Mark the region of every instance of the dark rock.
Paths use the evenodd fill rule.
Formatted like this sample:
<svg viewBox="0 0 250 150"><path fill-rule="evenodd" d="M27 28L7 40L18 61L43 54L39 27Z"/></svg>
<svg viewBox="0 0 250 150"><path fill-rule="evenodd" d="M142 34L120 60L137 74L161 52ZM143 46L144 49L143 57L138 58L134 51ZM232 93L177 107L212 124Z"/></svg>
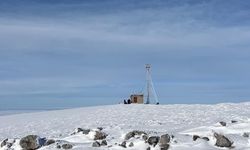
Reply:
<svg viewBox="0 0 250 150"><path fill-rule="evenodd" d="M100 147L101 145L98 141L94 141L96 142L92 143L92 147Z"/></svg>
<svg viewBox="0 0 250 150"><path fill-rule="evenodd" d="M193 135L193 141L195 141L199 138L201 137L197 135Z"/></svg>
<svg viewBox="0 0 250 150"><path fill-rule="evenodd" d="M130 142L129 147L133 147L134 146L133 142Z"/></svg>
<svg viewBox="0 0 250 150"><path fill-rule="evenodd" d="M118 145L122 147L125 148L126 148L126 141L124 141L120 144Z"/></svg>
<svg viewBox="0 0 250 150"><path fill-rule="evenodd" d="M144 135L148 135L146 133L142 131L141 131L136 130L132 131L126 134L125 136L125 140L128 140L136 136L136 135L140 136L144 134Z"/></svg>
<svg viewBox="0 0 250 150"><path fill-rule="evenodd" d="M8 139L6 139L2 141L0 146L3 147L6 145L7 145L7 143Z"/></svg>
<svg viewBox="0 0 250 150"><path fill-rule="evenodd" d="M250 133L248 132L244 132L242 136L248 138L249 138Z"/></svg>
<svg viewBox="0 0 250 150"><path fill-rule="evenodd" d="M83 129L81 132L86 135L89 134L90 130L91 129Z"/></svg>
<svg viewBox="0 0 250 150"><path fill-rule="evenodd" d="M223 135L216 133L214 133L214 137L216 138L216 144L215 145L219 147L232 147L233 142L231 142L228 138Z"/></svg>
<svg viewBox="0 0 250 150"><path fill-rule="evenodd" d="M66 143L64 144L62 144L62 148L65 149L72 149L73 147L73 145Z"/></svg>
<svg viewBox="0 0 250 150"><path fill-rule="evenodd" d="M168 150L169 148L169 144L164 144L163 146L162 144L160 150Z"/></svg>
<svg viewBox="0 0 250 150"><path fill-rule="evenodd" d="M159 140L160 145L164 145L169 143L171 138L168 134L165 134L160 137L160 142Z"/></svg>
<svg viewBox="0 0 250 150"><path fill-rule="evenodd" d="M70 135L74 135L81 132L84 134L89 134L90 130L91 129L88 129L76 128L75 131Z"/></svg>
<svg viewBox="0 0 250 150"><path fill-rule="evenodd" d="M148 135L143 134L142 137L143 140L146 141L147 141L148 137Z"/></svg>
<svg viewBox="0 0 250 150"><path fill-rule="evenodd" d="M94 139L95 140L101 140L106 138L107 136L107 134L103 132L99 131L96 131L96 133Z"/></svg>
<svg viewBox="0 0 250 150"><path fill-rule="evenodd" d="M56 148L61 149L61 145L57 145Z"/></svg>
<svg viewBox="0 0 250 150"><path fill-rule="evenodd" d="M47 146L55 143L55 140L51 139L49 139L45 142L44 146Z"/></svg>
<svg viewBox="0 0 250 150"><path fill-rule="evenodd" d="M207 137L202 137L203 140L209 141L209 138Z"/></svg>
<svg viewBox="0 0 250 150"><path fill-rule="evenodd" d="M159 142L160 137L156 136L153 136L149 137L147 141L149 144L154 146L157 145L158 141Z"/></svg>
<svg viewBox="0 0 250 150"><path fill-rule="evenodd" d="M231 120L231 123L237 123L239 121L233 120Z"/></svg>
<svg viewBox="0 0 250 150"><path fill-rule="evenodd" d="M101 145L102 146L106 146L107 145L107 141L106 140L102 140Z"/></svg>
<svg viewBox="0 0 250 150"><path fill-rule="evenodd" d="M39 148L40 147L42 146L39 144L39 139L38 141L39 137L36 135L29 135L25 137L23 137L20 141L20 143L19 143L21 147L25 150L34 150Z"/></svg>
<svg viewBox="0 0 250 150"><path fill-rule="evenodd" d="M97 127L98 130L102 131L103 129L103 127Z"/></svg>
<svg viewBox="0 0 250 150"><path fill-rule="evenodd" d="M39 138L37 139L40 146L44 146L47 140L46 138Z"/></svg>
<svg viewBox="0 0 250 150"><path fill-rule="evenodd" d="M145 150L150 150L152 148L149 147Z"/></svg>
<svg viewBox="0 0 250 150"><path fill-rule="evenodd" d="M226 122L220 121L222 122L218 122L223 126L226 126Z"/></svg>

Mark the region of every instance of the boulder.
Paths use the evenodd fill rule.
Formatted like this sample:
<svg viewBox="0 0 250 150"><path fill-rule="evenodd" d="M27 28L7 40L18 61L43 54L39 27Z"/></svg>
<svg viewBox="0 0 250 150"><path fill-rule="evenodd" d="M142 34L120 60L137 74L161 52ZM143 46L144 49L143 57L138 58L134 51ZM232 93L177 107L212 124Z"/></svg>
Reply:
<svg viewBox="0 0 250 150"><path fill-rule="evenodd" d="M149 147L145 150L151 150L151 148Z"/></svg>
<svg viewBox="0 0 250 150"><path fill-rule="evenodd" d="M222 122L218 122L223 126L226 126L226 122L220 121Z"/></svg>
<svg viewBox="0 0 250 150"><path fill-rule="evenodd" d="M92 143L92 147L100 147L102 145L97 141L96 141Z"/></svg>
<svg viewBox="0 0 250 150"><path fill-rule="evenodd" d="M96 133L94 137L94 140L102 140L106 138L107 136L107 134L101 131L96 131Z"/></svg>
<svg viewBox="0 0 250 150"><path fill-rule="evenodd" d="M0 147L5 147L3 146L7 145L7 143L8 139L6 139L2 141Z"/></svg>
<svg viewBox="0 0 250 150"><path fill-rule="evenodd" d="M199 138L201 137L197 135L193 135L193 141L195 141Z"/></svg>
<svg viewBox="0 0 250 150"><path fill-rule="evenodd" d="M163 134L165 135L161 135L159 143L160 143L160 145L168 144L169 143L171 138L168 134Z"/></svg>
<svg viewBox="0 0 250 150"><path fill-rule="evenodd" d="M228 138L223 135L216 133L214 133L214 137L216 138L216 144L215 145L219 147L225 147L229 148L232 147L233 142L231 142Z"/></svg>
<svg viewBox="0 0 250 150"><path fill-rule="evenodd" d="M72 149L73 147L74 146L68 143L65 143L64 145L63 143L61 147L64 149Z"/></svg>
<svg viewBox="0 0 250 150"><path fill-rule="evenodd" d="M242 136L248 138L249 138L250 133L248 132L244 132Z"/></svg>
<svg viewBox="0 0 250 150"><path fill-rule="evenodd" d="M157 145L158 141L159 142L160 137L158 136L153 136L149 137L147 141L149 144L154 146Z"/></svg>
<svg viewBox="0 0 250 150"><path fill-rule="evenodd" d="M124 141L120 144L118 145L122 147L125 148L126 148L126 141Z"/></svg>
<svg viewBox="0 0 250 150"><path fill-rule="evenodd" d="M134 145L134 143L132 142L130 142L129 147L133 147Z"/></svg>
<svg viewBox="0 0 250 150"><path fill-rule="evenodd" d="M231 123L237 123L239 121L233 120L231 120Z"/></svg>
<svg viewBox="0 0 250 150"><path fill-rule="evenodd" d="M203 140L208 141L209 141L209 138L207 137L202 137Z"/></svg>
<svg viewBox="0 0 250 150"><path fill-rule="evenodd" d="M103 129L103 127L97 127L98 130L102 131Z"/></svg>
<svg viewBox="0 0 250 150"><path fill-rule="evenodd" d="M136 136L136 135L141 136L142 135L146 135L148 134L142 131L135 130L133 131L132 131L126 134L125 136L125 140L128 140Z"/></svg>
<svg viewBox="0 0 250 150"><path fill-rule="evenodd" d="M45 142L44 146L47 146L55 143L55 140L51 139L49 139Z"/></svg>
<svg viewBox="0 0 250 150"><path fill-rule="evenodd" d="M19 143L21 147L25 150L33 150L37 149L43 145L40 145L39 141L40 137L36 135L28 135L28 136L21 138L20 142Z"/></svg>
<svg viewBox="0 0 250 150"><path fill-rule="evenodd" d="M147 141L148 137L148 135L143 134L142 137L143 140L146 141Z"/></svg>
<svg viewBox="0 0 250 150"><path fill-rule="evenodd" d="M106 140L102 140L101 145L102 146L106 146L107 145L107 141Z"/></svg>
<svg viewBox="0 0 250 150"><path fill-rule="evenodd" d="M84 134L89 134L90 130L91 129L88 129L76 128L72 134L70 135L74 135L81 132Z"/></svg>

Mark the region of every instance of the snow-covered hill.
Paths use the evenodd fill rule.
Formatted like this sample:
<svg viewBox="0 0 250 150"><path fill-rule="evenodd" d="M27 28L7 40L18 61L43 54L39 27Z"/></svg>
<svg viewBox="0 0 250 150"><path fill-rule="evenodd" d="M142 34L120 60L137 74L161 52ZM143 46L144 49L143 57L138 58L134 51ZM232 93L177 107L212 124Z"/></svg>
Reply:
<svg viewBox="0 0 250 150"><path fill-rule="evenodd" d="M146 132L148 136L160 136L164 134L173 135L169 144L169 149L178 150L222 149L219 147L215 146L216 140L214 134L216 133L225 135L230 141L234 142L232 148L237 150L250 149L250 138L247 136L250 131L250 103L241 103L237 104L198 105L141 105L137 104L125 105L119 105L101 106L62 110L42 112L3 116L0 116L0 141L7 139L13 139L17 138L12 148L19 149L19 139L28 135L35 135L65 142L72 144L74 149L125 149L120 145L124 140L125 135L130 131L137 130ZM160 149L158 145L154 146L150 145L138 137L127 140L127 144L127 149L144 150L151 146L151 149ZM100 126L104 129L101 131L107 134L106 140L109 145L96 148L92 148L93 139L95 132ZM72 135L72 132L77 128L90 129L89 134L76 133ZM48 146L44 146L40 149L56 149L56 143ZM129 147L128 145L131 141L135 146ZM194 141L194 135L201 137ZM220 124L221 121L226 122L225 126ZM202 139L202 137L207 137L209 141ZM1 150L7 148L4 145Z"/></svg>

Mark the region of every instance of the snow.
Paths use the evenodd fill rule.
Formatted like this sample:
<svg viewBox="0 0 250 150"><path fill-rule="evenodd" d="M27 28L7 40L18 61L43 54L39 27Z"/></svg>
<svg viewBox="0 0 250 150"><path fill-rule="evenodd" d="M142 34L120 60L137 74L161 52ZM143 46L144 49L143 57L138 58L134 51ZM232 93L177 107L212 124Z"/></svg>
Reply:
<svg viewBox="0 0 250 150"><path fill-rule="evenodd" d="M170 144L170 150L198 150L202 149L207 150L226 149L215 147L215 139L213 135L216 132L224 135L234 142L233 146L237 149L244 150L250 149L250 138L242 137L243 133L250 132L250 103L240 103L236 104L228 103L214 105L188 105L184 104L168 105L146 105L140 104L120 105L99 106L71 109L30 113L0 116L0 141L7 138L12 139L17 138L17 140L27 135L34 134L43 137L66 141L74 145L73 149L98 149L103 150L107 149L114 150L125 149L117 145L124 141L125 134L133 130L141 130L146 132L150 135L161 135L167 133L174 136ZM99 127L104 127L103 132L108 134L107 139L108 145L112 145L112 147L104 146L97 148L92 148L93 139L95 131ZM132 150L144 150L150 146L140 139L132 138L127 143L127 149ZM79 127L92 130L88 135L80 134L71 135L74 129ZM201 137L207 137L211 140L207 141L199 139L193 142L192 135L197 135ZM40 148L44 150L55 149L55 145L51 145ZM221 120L228 124L224 127L219 124ZM158 145L154 147L151 146L151 150L156 150L160 149ZM20 147L16 141L14 148L18 150ZM134 142L134 147L128 147L129 142ZM231 120L236 120L236 123L231 123Z"/></svg>

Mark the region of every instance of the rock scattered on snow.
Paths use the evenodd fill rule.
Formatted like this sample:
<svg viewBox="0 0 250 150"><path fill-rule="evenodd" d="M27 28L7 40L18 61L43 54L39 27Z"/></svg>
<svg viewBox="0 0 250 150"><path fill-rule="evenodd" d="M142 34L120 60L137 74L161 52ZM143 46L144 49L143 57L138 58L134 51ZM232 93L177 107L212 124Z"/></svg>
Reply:
<svg viewBox="0 0 250 150"><path fill-rule="evenodd" d="M0 147L5 147L3 146L7 145L7 143L8 139L6 139L2 141Z"/></svg>
<svg viewBox="0 0 250 150"><path fill-rule="evenodd" d="M193 135L193 141L195 141L199 138L201 137L197 135Z"/></svg>
<svg viewBox="0 0 250 150"><path fill-rule="evenodd" d="M157 145L158 141L159 142L160 137L158 136L153 136L149 137L147 141L149 144L154 146Z"/></svg>
<svg viewBox="0 0 250 150"><path fill-rule="evenodd" d="M216 138L216 144L215 145L219 147L228 147L228 148L232 147L233 142L231 142L228 138L223 135L216 133L214 133L214 137Z"/></svg>
<svg viewBox="0 0 250 150"><path fill-rule="evenodd" d="M239 121L233 120L231 120L231 123L237 123Z"/></svg>
<svg viewBox="0 0 250 150"><path fill-rule="evenodd" d="M163 134L165 135L161 135L159 143L160 143L160 145L168 144L170 142L171 138L168 134Z"/></svg>
<svg viewBox="0 0 250 150"><path fill-rule="evenodd" d="M91 129L88 129L76 128L73 133L70 134L73 135L74 135L81 132L82 133L86 135L87 134L89 134L90 130Z"/></svg>
<svg viewBox="0 0 250 150"><path fill-rule="evenodd" d="M242 136L248 138L249 138L250 133L248 132L244 132Z"/></svg>
<svg viewBox="0 0 250 150"><path fill-rule="evenodd" d="M134 145L134 143L132 142L130 142L129 147L133 147Z"/></svg>
<svg viewBox="0 0 250 150"><path fill-rule="evenodd" d="M107 145L107 141L106 140L102 140L101 145L102 146L106 146Z"/></svg>
<svg viewBox="0 0 250 150"><path fill-rule="evenodd" d="M97 141L96 141L92 143L92 147L100 147L102 145Z"/></svg>
<svg viewBox="0 0 250 150"><path fill-rule="evenodd" d="M64 149L72 149L73 147L74 146L68 143L65 143L64 145L63 143L61 147Z"/></svg>
<svg viewBox="0 0 250 150"><path fill-rule="evenodd" d="M142 131L135 130L133 131L132 131L126 134L125 136L125 140L128 140L136 136L146 135L148 134Z"/></svg>
<svg viewBox="0 0 250 150"><path fill-rule="evenodd" d="M101 140L106 138L107 136L107 134L101 131L95 131L96 133L94 137L94 140Z"/></svg>
<svg viewBox="0 0 250 150"><path fill-rule="evenodd" d="M51 139L49 139L45 142L44 146L47 146L55 143L55 140Z"/></svg>
<svg viewBox="0 0 250 150"><path fill-rule="evenodd" d="M42 142L40 141L40 137L36 135L29 135L27 136L22 138L19 143L22 148L26 150L33 150L37 149L42 146L42 144L38 142Z"/></svg>
<svg viewBox="0 0 250 150"><path fill-rule="evenodd" d="M203 140L209 141L209 138L207 137L202 137Z"/></svg>
<svg viewBox="0 0 250 150"><path fill-rule="evenodd" d="M126 148L126 141L124 141L120 144L118 145L122 147L125 148Z"/></svg>
<svg viewBox="0 0 250 150"><path fill-rule="evenodd" d="M218 122L223 126L226 126L226 122L220 121L222 122Z"/></svg>

